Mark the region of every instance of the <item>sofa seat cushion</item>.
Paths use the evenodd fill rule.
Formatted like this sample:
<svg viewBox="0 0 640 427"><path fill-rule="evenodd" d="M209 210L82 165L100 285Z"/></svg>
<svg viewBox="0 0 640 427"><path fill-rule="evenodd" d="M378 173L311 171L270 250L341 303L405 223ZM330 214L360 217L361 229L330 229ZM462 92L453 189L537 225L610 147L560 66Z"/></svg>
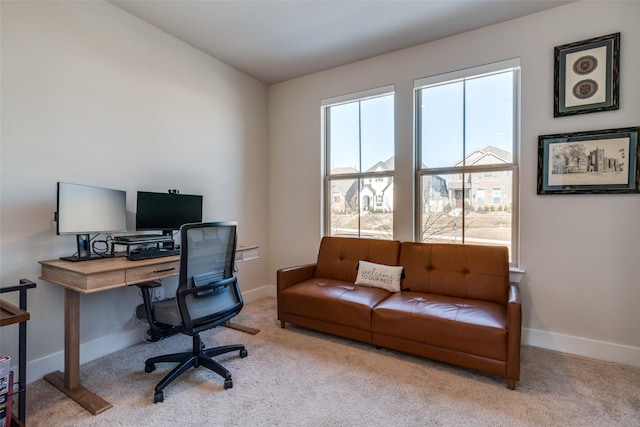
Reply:
<svg viewBox="0 0 640 427"><path fill-rule="evenodd" d="M507 335L506 318L506 307L497 303L424 293L403 291L392 295L376 306L373 311L372 328L375 344L375 335L382 335L394 337L422 344L453 350L502 361L506 360Z"/></svg>
<svg viewBox="0 0 640 427"><path fill-rule="evenodd" d="M301 316L328 321L338 324L368 331L371 329L371 309L392 293L380 288L357 286L351 283L330 279L314 278L299 283L285 289L281 295L281 300L287 312Z"/></svg>

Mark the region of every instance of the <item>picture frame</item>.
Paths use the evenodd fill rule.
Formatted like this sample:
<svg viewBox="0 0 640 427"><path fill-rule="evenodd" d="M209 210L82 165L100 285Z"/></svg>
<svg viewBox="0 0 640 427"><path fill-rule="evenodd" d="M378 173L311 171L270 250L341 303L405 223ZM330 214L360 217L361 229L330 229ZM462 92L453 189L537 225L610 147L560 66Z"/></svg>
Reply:
<svg viewBox="0 0 640 427"><path fill-rule="evenodd" d="M603 36L554 47L555 64L554 69L554 117L566 116L619 109L620 53L620 32Z"/></svg>
<svg viewBox="0 0 640 427"><path fill-rule="evenodd" d="M640 182L638 144L640 127L625 128L546 135L538 136L538 163L537 194L591 194L614 193L640 193Z"/></svg>

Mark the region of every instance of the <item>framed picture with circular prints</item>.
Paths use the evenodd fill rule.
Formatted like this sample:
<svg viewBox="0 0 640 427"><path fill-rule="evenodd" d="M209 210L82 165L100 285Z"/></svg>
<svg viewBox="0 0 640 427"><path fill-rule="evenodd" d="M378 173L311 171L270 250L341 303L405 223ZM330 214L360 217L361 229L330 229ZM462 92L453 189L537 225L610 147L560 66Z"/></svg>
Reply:
<svg viewBox="0 0 640 427"><path fill-rule="evenodd" d="M566 116L580 114L619 109L619 81L620 59L620 33L603 36L555 47L554 87L554 117Z"/></svg>

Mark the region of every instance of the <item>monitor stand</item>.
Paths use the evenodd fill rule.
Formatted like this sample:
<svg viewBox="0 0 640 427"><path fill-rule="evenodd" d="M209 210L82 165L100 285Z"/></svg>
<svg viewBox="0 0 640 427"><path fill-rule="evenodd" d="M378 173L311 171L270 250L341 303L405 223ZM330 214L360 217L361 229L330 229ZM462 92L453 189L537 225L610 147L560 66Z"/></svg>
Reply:
<svg viewBox="0 0 640 427"><path fill-rule="evenodd" d="M102 256L104 255L95 254L91 254L88 256L82 257L75 255L74 256L60 257L61 260L64 260L74 262L84 261L91 260L102 259L106 257L108 257L108 255Z"/></svg>
<svg viewBox="0 0 640 427"><path fill-rule="evenodd" d="M168 239L171 239L162 243L161 244L162 248L169 249L174 249L175 247L175 242L173 239L173 230L162 230L162 235Z"/></svg>
<svg viewBox="0 0 640 427"><path fill-rule="evenodd" d="M101 259L105 257L109 257L109 255L105 255L105 256L91 252L91 245L90 243L91 239L89 234L79 234L76 236L77 242L77 255L62 257L60 259L74 262L90 260Z"/></svg>

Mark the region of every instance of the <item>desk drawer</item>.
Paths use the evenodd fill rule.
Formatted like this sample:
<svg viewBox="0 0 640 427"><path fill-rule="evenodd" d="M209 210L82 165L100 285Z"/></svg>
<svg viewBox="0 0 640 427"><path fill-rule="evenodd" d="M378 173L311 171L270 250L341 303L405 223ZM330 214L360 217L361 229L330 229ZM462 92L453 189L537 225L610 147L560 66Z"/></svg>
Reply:
<svg viewBox="0 0 640 427"><path fill-rule="evenodd" d="M173 261L171 262L161 263L150 265L137 267L127 268L125 274L126 281L127 285L144 282L150 280L174 276L179 274L179 261Z"/></svg>

